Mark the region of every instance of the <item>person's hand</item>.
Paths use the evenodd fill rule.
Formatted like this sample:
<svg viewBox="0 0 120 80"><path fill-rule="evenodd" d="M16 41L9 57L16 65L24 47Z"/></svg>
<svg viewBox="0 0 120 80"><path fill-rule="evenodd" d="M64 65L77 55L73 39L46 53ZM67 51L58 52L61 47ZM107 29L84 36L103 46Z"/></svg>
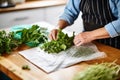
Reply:
<svg viewBox="0 0 120 80"><path fill-rule="evenodd" d="M54 29L50 32L49 37L51 40L56 40L57 39L58 29Z"/></svg>
<svg viewBox="0 0 120 80"><path fill-rule="evenodd" d="M111 36L109 34L104 27L102 28L100 28L92 31L84 32L81 33L75 36L74 40L74 44L77 46L79 46L83 44L85 44L97 39L109 38Z"/></svg>
<svg viewBox="0 0 120 80"><path fill-rule="evenodd" d="M68 26L69 25L67 21L63 20L59 20L57 26L54 28L56 29L54 29L50 32L49 37L51 40L56 40L57 39L58 29L62 29L61 30Z"/></svg>
<svg viewBox="0 0 120 80"><path fill-rule="evenodd" d="M83 33L79 33L79 34L75 36L74 41L75 46L79 46L90 42L94 40L94 39L91 32L81 32Z"/></svg>

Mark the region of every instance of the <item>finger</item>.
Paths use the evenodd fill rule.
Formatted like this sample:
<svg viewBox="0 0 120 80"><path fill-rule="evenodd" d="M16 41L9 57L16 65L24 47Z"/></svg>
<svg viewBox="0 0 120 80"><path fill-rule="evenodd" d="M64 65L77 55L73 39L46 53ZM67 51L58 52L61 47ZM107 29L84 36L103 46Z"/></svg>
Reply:
<svg viewBox="0 0 120 80"><path fill-rule="evenodd" d="M79 39L74 38L73 42L75 43L79 42Z"/></svg>
<svg viewBox="0 0 120 80"><path fill-rule="evenodd" d="M56 36L57 35L53 34L52 35L53 40L56 40Z"/></svg>
<svg viewBox="0 0 120 80"><path fill-rule="evenodd" d="M79 46L83 44L84 43L80 41L80 42L75 45L75 46Z"/></svg>
<svg viewBox="0 0 120 80"><path fill-rule="evenodd" d="M56 38L56 31L54 30L52 30L49 36L49 37L51 40L55 40Z"/></svg>
<svg viewBox="0 0 120 80"><path fill-rule="evenodd" d="M52 37L54 41L55 40L57 39L57 31L53 31Z"/></svg>
<svg viewBox="0 0 120 80"><path fill-rule="evenodd" d="M76 45L80 43L81 43L81 41L77 41L76 44Z"/></svg>
<svg viewBox="0 0 120 80"><path fill-rule="evenodd" d="M75 36L73 41L74 43L78 42L78 40L76 36Z"/></svg>
<svg viewBox="0 0 120 80"><path fill-rule="evenodd" d="M52 33L50 33L49 36L50 40L53 40Z"/></svg>
<svg viewBox="0 0 120 80"><path fill-rule="evenodd" d="M82 41L78 40L76 41L74 41L75 46L76 45L80 43Z"/></svg>
<svg viewBox="0 0 120 80"><path fill-rule="evenodd" d="M81 39L81 36L80 35L76 35L74 38L74 42L78 43Z"/></svg>
<svg viewBox="0 0 120 80"><path fill-rule="evenodd" d="M81 40L79 38L75 37L73 42L75 43L73 44L77 44L81 42Z"/></svg>

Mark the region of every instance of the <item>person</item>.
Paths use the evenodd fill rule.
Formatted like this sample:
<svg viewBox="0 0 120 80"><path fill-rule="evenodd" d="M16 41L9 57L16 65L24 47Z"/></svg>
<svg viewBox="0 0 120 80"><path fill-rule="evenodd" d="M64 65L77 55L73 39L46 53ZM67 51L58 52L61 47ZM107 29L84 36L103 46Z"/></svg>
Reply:
<svg viewBox="0 0 120 80"><path fill-rule="evenodd" d="M63 29L70 25L72 25L77 18L81 11L82 13L82 18L84 27L84 31L76 35L75 36L73 41L76 46L79 46L93 41L94 40L95 40L104 44L120 49L120 0L69 0L66 5L63 13L60 17L58 23L57 28L53 29L50 33L49 37L53 40L56 40L57 38L58 29Z"/></svg>

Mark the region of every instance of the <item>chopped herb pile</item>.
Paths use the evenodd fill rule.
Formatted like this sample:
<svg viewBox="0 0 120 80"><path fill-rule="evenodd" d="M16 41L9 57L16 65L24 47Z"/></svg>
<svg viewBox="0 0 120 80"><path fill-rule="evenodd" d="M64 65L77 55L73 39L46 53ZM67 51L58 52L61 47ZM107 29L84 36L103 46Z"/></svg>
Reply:
<svg viewBox="0 0 120 80"><path fill-rule="evenodd" d="M43 50L48 52L49 53L58 53L65 50L69 48L73 45L74 34L73 32L73 36L69 37L68 34L65 34L61 31L63 30L60 30L58 31L57 40L53 40L49 42L44 43L40 48L43 49Z"/></svg>
<svg viewBox="0 0 120 80"><path fill-rule="evenodd" d="M22 68L24 70L30 70L30 67L27 65L23 65Z"/></svg>
<svg viewBox="0 0 120 80"><path fill-rule="evenodd" d="M45 43L46 42L48 38L47 37L46 29L44 28L42 28L37 25L33 25L31 28L27 29L25 28L21 30L15 32L11 32L7 33L3 30L4 31L0 31L0 55L4 54L2 53L7 53L11 52L14 48L19 47L19 45L24 44L26 44L31 47L35 47L42 43Z"/></svg>
<svg viewBox="0 0 120 80"><path fill-rule="evenodd" d="M76 75L73 80L116 80L120 78L120 65L118 65L114 63L100 63L102 64L97 64L89 66L88 68L81 72Z"/></svg>

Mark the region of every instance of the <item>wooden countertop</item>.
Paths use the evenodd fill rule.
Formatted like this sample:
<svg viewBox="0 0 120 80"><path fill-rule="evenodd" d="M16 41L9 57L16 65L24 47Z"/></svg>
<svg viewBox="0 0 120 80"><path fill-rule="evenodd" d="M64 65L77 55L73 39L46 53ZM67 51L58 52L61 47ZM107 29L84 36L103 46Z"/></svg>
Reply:
<svg viewBox="0 0 120 80"><path fill-rule="evenodd" d="M83 70L90 65L95 63L108 62L112 62L116 60L117 60L116 63L119 64L120 64L120 49L113 48L109 46L104 45L96 42L94 42L100 51L102 51L106 53L107 55L107 57L93 60L82 62L78 64L71 66L67 68L61 69L59 70L48 74L46 73L42 70L36 66L34 65L17 52L30 48L24 45L20 46L17 50L14 51L10 54L6 54L2 56L0 56L0 70L10 77L11 78L13 79L11 80L72 80L73 76L78 72L79 72ZM22 70L22 66L24 65L29 65L29 66L31 70ZM52 26L45 23L44 24L44 25L48 25L49 28L49 26L53 27ZM9 29L4 29L4 30L8 31L11 29L7 28Z"/></svg>
<svg viewBox="0 0 120 80"><path fill-rule="evenodd" d="M35 1L28 1L24 3L18 4L14 7L6 8L0 8L0 13L8 12L22 10L31 9L40 8L54 6L62 5L66 4L66 1L68 0L37 0Z"/></svg>
<svg viewBox="0 0 120 80"><path fill-rule="evenodd" d="M107 55L107 57L99 59L88 61L82 62L80 63L67 68L61 69L55 72L48 74L44 72L39 68L34 65L25 59L25 58L18 54L18 51L28 49L28 47L24 45L22 46L17 50L13 52L9 55L5 55L1 57L0 58L0 70L2 71L14 80L72 80L73 76L78 72L82 70L89 65L96 63L107 62L114 62L112 61L117 60L116 64L117 63L120 64L120 50L118 49L113 48L96 42L94 42L100 51L104 51ZM31 70L27 71L28 70L23 70L20 68L24 65L29 65Z"/></svg>

